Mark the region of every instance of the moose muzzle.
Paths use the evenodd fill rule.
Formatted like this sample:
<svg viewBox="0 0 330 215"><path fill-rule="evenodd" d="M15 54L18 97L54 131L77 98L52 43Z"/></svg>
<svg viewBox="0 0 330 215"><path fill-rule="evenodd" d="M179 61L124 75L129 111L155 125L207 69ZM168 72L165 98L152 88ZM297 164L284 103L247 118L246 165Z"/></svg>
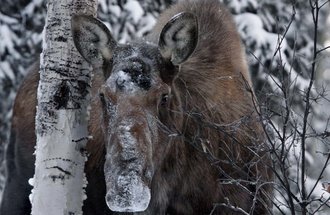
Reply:
<svg viewBox="0 0 330 215"><path fill-rule="evenodd" d="M143 116L130 115L125 117L118 123L113 124L108 140L106 159L104 168L106 184L107 187L106 200L108 206L112 211L125 212L135 212L147 210L151 197L150 185L153 172L153 167L151 159L152 155L151 134L146 118Z"/></svg>

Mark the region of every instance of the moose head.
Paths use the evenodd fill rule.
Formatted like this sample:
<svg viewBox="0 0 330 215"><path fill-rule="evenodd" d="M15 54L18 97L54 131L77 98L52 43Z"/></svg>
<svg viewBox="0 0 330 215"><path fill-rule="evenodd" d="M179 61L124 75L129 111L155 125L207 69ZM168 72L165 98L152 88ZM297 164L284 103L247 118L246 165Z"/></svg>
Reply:
<svg viewBox="0 0 330 215"><path fill-rule="evenodd" d="M144 40L127 44L118 44L115 40L106 26L100 21L90 16L76 15L72 18L72 29L74 44L83 58L93 66L94 72L102 71L104 75L104 83L99 90L99 99L102 106L103 123L100 127L104 133L104 145L106 149L104 172L107 190L106 201L109 208L114 211L120 211L133 212L147 210L151 197L151 185L153 177L160 165L170 146L171 131L180 130L182 125L182 117L179 97L175 92L174 81L179 71L180 65L186 61L195 50L198 40L198 25L196 17L190 13L182 12L173 17L164 27L159 36L158 45Z"/></svg>

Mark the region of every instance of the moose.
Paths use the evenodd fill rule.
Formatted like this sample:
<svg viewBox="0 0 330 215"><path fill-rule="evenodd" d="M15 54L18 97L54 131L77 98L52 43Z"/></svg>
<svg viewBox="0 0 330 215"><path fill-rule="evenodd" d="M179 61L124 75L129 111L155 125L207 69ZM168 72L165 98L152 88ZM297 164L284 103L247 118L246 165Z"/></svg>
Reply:
<svg viewBox="0 0 330 215"><path fill-rule="evenodd" d="M180 2L167 10L161 15L151 33L144 38L128 44L118 44L105 25L96 18L76 14L72 19L72 34L77 50L93 68L102 68L102 72L94 69L89 127L89 131L93 138L87 143L88 160L85 167L88 183L86 190L87 198L84 202L83 211L86 215L125 214L197 214L240 214L244 211L250 214L268 214L271 207L271 183L272 177L269 157L245 57L244 50L231 15L218 0L190 0ZM37 64L27 75L18 92L14 106L10 141L6 153L8 174L0 214L5 215L27 215L32 211L28 196L32 190L27 180L34 175L35 119L39 73Z"/></svg>

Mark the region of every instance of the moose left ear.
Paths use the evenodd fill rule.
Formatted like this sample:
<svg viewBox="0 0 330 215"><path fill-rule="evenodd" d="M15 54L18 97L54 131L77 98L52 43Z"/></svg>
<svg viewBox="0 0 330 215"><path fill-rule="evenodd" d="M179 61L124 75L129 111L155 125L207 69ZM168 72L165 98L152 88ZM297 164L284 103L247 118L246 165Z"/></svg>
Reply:
<svg viewBox="0 0 330 215"><path fill-rule="evenodd" d="M105 60L111 60L113 52L117 44L107 27L99 20L91 16L81 15L74 15L72 18L71 23L73 40L76 47L80 54L84 57L86 61L93 65L100 65Z"/></svg>
<svg viewBox="0 0 330 215"><path fill-rule="evenodd" d="M159 41L159 45L160 51L162 55L165 59L169 59L173 65L178 65L186 61L196 48L198 40L198 24L196 16L190 13L186 12L182 12L171 18L171 19L164 27L160 35Z"/></svg>

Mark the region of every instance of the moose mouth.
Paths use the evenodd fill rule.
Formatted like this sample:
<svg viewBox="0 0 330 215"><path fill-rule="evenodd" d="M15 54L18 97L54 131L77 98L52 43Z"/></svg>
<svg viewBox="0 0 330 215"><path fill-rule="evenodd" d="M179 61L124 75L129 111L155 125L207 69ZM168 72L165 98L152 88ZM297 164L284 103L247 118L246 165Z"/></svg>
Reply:
<svg viewBox="0 0 330 215"><path fill-rule="evenodd" d="M126 175L120 175L107 182L107 187L110 187L107 192L106 197L106 201L108 206L112 211L123 212L134 212L145 211L149 204L151 197L150 189L142 180L140 176L139 176L133 172L130 172Z"/></svg>

